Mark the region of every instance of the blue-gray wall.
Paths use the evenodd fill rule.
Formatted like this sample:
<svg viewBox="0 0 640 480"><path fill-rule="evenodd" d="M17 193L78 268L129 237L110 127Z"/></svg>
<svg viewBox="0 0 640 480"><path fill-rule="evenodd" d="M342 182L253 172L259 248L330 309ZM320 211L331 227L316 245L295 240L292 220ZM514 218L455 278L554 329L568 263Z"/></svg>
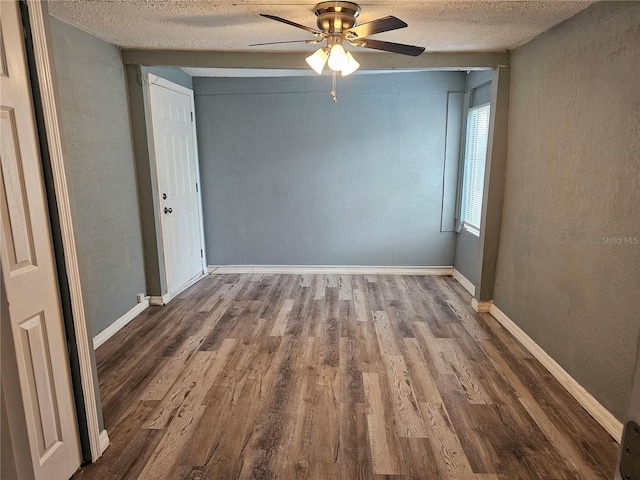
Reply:
<svg viewBox="0 0 640 480"><path fill-rule="evenodd" d="M193 87L192 77L178 67L156 66L141 67L142 74L149 73L156 75L186 88L192 89Z"/></svg>
<svg viewBox="0 0 640 480"><path fill-rule="evenodd" d="M456 240L456 246L454 266L462 275L473 283L477 287L479 280L479 250L480 244L478 236L463 228L458 233ZM491 98L491 88L492 70L470 71L465 80L466 106L464 117L466 118L469 107L480 105L490 102ZM462 149L460 166L464 164L464 149Z"/></svg>
<svg viewBox="0 0 640 480"><path fill-rule="evenodd" d="M140 221L124 72L119 51L116 47L52 17L51 27L64 131L66 172L77 246L81 282L86 313L93 335L99 333L136 305L136 293L145 293L145 282Z"/></svg>
<svg viewBox="0 0 640 480"><path fill-rule="evenodd" d="M355 76L338 80L338 103L334 105L329 94L331 80L330 76L283 78L194 78L195 101L203 198L205 237L209 264L350 265L453 265L456 233L440 231L442 206L447 104L447 92L464 90L465 74L456 72L419 72Z"/></svg>
<svg viewBox="0 0 640 480"><path fill-rule="evenodd" d="M632 380L640 320L640 2L599 2L513 52L505 197L493 301L572 376L619 419L623 419Z"/></svg>

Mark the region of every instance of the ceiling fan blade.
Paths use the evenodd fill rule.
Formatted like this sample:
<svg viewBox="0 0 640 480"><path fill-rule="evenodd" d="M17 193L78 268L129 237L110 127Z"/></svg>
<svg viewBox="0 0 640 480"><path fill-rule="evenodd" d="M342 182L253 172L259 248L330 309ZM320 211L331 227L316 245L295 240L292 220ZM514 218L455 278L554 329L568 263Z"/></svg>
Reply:
<svg viewBox="0 0 640 480"><path fill-rule="evenodd" d="M426 48L415 46L383 41L375 40L366 38L368 39L360 39L351 43L354 45L360 47L407 55L412 56L418 56L424 52Z"/></svg>
<svg viewBox="0 0 640 480"><path fill-rule="evenodd" d="M393 16L389 16L377 19L370 22L364 23L351 28L343 32L347 39L362 38L379 33L404 28L408 26L405 22Z"/></svg>
<svg viewBox="0 0 640 480"><path fill-rule="evenodd" d="M267 14L260 14L261 16L293 26L304 30L313 34L318 37L322 37L323 35L321 31L294 22L280 17Z"/></svg>
<svg viewBox="0 0 640 480"><path fill-rule="evenodd" d="M261 43L251 44L248 46L260 46L269 45L282 44L297 43L301 43L316 44L322 42L322 40L295 40L291 41L283 41L271 42Z"/></svg>

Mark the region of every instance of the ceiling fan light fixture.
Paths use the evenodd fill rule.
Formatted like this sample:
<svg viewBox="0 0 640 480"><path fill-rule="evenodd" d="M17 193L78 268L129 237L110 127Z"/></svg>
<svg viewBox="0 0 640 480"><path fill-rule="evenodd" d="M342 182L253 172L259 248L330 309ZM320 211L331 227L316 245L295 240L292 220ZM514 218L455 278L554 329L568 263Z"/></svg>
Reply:
<svg viewBox="0 0 640 480"><path fill-rule="evenodd" d="M351 54L352 53L348 52L346 54L348 61L347 65L341 70L342 76L347 76L355 72L360 66L360 65Z"/></svg>
<svg viewBox="0 0 640 480"><path fill-rule="evenodd" d="M352 1L322 1L315 6L314 11L317 18L317 29L270 14L259 14L263 17L286 24L310 33L317 38L310 40L301 40L283 41L253 44L252 46L280 44L285 43L298 43L317 44L326 41L326 45L305 59L308 64L317 74L321 75L326 65L332 70L333 87L331 92L335 103L336 99L336 80L338 72L344 77L352 74L359 69L360 65L350 53L346 51L343 45L348 43L352 46L412 56L419 56L425 51L424 47L370 39L370 36L407 27L407 23L391 15L367 22L358 25L356 20L360 13L360 6Z"/></svg>
<svg viewBox="0 0 640 480"><path fill-rule="evenodd" d="M331 46L330 54L328 60L328 65L331 70L336 71L341 71L348 66L349 60L346 52L344 48L341 44L335 44Z"/></svg>
<svg viewBox="0 0 640 480"><path fill-rule="evenodd" d="M308 64L317 74L321 74L326 63L329 57L324 48L320 48L313 54L305 59Z"/></svg>

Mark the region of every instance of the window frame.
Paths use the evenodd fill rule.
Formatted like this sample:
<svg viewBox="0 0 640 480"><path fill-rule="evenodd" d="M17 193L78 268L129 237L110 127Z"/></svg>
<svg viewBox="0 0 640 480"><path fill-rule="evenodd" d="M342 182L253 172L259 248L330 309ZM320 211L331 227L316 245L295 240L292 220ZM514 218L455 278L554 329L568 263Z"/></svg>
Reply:
<svg viewBox="0 0 640 480"><path fill-rule="evenodd" d="M485 170L488 151L491 114L491 106L490 101L482 104L468 107L466 117L465 115L464 136L464 142L462 154L462 164L460 188L459 230L464 229L477 236L480 234L484 183ZM485 120L486 137L486 141L484 145L480 144L482 155L482 173L480 181L480 189L479 196L476 188L475 202L468 197L473 196L473 191L469 192L469 182L472 181L477 186L479 174L469 178L469 167L476 167L480 164L478 160L477 142L473 140L477 135L470 135L470 129L474 123L477 125L480 122L471 122L471 115L481 110L487 110L481 113L485 118L480 120ZM474 217L480 216L477 220L477 225L468 215L470 210L475 210ZM470 148L474 148L476 151L472 160L469 155ZM470 146L470 139L474 143ZM470 161L474 162L470 166ZM473 202L470 207L470 201Z"/></svg>

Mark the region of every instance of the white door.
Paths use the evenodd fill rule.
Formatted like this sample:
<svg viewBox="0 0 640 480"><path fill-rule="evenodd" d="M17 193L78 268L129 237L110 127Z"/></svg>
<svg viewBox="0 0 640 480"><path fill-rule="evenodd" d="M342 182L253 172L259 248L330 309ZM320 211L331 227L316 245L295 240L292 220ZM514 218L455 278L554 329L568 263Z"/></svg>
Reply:
<svg viewBox="0 0 640 480"><path fill-rule="evenodd" d="M175 294L192 279L204 273L204 255L201 231L200 201L198 187L198 167L194 133L193 114L193 92L185 88L149 74L149 101L158 180L159 200L166 274L169 294Z"/></svg>
<svg viewBox="0 0 640 480"><path fill-rule="evenodd" d="M10 322L17 363L20 393L24 407L24 423L29 441L30 454L36 479L68 479L81 464L81 454L72 388L47 208L23 42L22 30L17 1L1 1L0 21L1 27L0 54L0 148L1 256L2 274L9 307L9 318L2 318L2 322Z"/></svg>

